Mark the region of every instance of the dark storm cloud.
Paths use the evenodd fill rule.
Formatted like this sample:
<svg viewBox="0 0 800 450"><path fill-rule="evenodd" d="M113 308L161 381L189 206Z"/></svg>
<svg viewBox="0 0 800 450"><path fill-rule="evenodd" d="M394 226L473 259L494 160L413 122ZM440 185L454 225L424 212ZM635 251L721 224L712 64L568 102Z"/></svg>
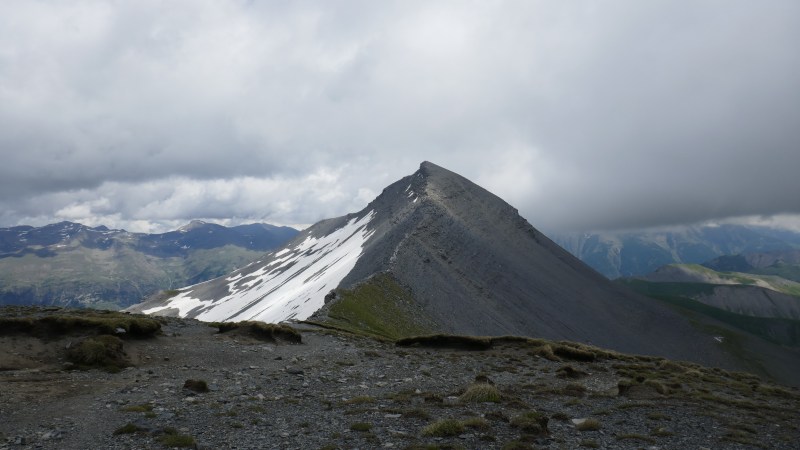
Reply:
<svg viewBox="0 0 800 450"><path fill-rule="evenodd" d="M535 225L547 228L611 228L662 225L745 216L799 213L800 121L800 3L789 1L438 2L48 2L6 1L0 9L0 226L65 219L144 229L166 227L194 218L303 224L361 208L388 183L415 170L421 160L431 160L471 178L514 204Z"/></svg>

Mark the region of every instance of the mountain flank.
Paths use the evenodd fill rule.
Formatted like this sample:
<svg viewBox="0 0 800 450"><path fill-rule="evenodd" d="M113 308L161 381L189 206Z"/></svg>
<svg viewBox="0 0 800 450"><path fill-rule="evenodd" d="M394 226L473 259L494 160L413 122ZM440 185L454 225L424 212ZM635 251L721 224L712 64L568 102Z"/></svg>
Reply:
<svg viewBox="0 0 800 450"><path fill-rule="evenodd" d="M535 229L506 202L465 178L426 161L416 172L390 185L362 211L313 225L282 247L266 254L261 260L228 275L158 297L129 309L150 314L175 315L213 322L253 320L272 322L294 319L365 332L393 339L422 332L438 332L473 335L518 335L586 343L625 352L662 356L730 368L745 368L789 381L800 360L794 352L780 348L758 336L744 335L721 344L718 333L741 333L714 319L695 320L671 305L642 296L604 278ZM775 353L764 363L760 356Z"/></svg>

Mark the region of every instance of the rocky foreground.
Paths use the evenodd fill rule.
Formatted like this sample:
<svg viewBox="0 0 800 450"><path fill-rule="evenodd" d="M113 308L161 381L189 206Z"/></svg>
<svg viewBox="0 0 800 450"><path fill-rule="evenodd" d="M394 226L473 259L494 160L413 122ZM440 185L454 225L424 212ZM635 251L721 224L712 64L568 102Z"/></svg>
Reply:
<svg viewBox="0 0 800 450"><path fill-rule="evenodd" d="M154 332L148 323L124 321L119 314L97 323L77 320L41 322L43 317L68 314L62 309L0 308L0 448L87 449L197 448L208 449L362 449L385 448L412 449L569 449L582 448L641 449L797 448L800 437L800 391L774 385L750 375L647 357L634 357L573 344L518 338L482 339L440 337L389 342L303 324L291 325L292 329L226 329L191 320L159 318ZM111 359L94 358L101 353Z"/></svg>

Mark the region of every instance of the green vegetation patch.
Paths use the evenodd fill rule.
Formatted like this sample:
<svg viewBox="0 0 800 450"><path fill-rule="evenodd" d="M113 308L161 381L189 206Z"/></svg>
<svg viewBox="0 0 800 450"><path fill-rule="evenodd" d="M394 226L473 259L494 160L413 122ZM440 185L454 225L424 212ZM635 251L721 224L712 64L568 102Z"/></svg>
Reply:
<svg viewBox="0 0 800 450"><path fill-rule="evenodd" d="M390 339L395 339L428 333L436 329L436 325L427 317L408 291L403 288L390 274L378 274L353 289L344 289L337 291L338 298L329 305L328 314L322 325L333 327L358 334L365 334Z"/></svg>
<svg viewBox="0 0 800 450"><path fill-rule="evenodd" d="M445 437L452 436L456 436L462 434L465 430L465 426L461 421L454 419L441 419L425 427L422 431L423 436Z"/></svg>
<svg viewBox="0 0 800 450"><path fill-rule="evenodd" d="M404 337L395 341L396 346L415 347L444 348L466 350L483 351L502 346L509 346L529 349L528 353L532 356L539 356L552 361L573 360L584 362L592 362L599 359L632 360L653 360L657 358L627 355L579 343L565 341L555 342L543 339L518 336L474 336L439 334Z"/></svg>
<svg viewBox="0 0 800 450"><path fill-rule="evenodd" d="M123 351L123 341L116 336L104 335L85 338L67 351L67 359L71 362L75 364L77 368L84 370L95 368L102 369L112 373L119 372L121 369L130 365Z"/></svg>
<svg viewBox="0 0 800 450"><path fill-rule="evenodd" d="M209 391L209 389L206 380L201 380L189 379L184 382L183 388L199 393L204 393Z"/></svg>
<svg viewBox="0 0 800 450"><path fill-rule="evenodd" d="M518 428L528 433L537 434L546 434L548 431L548 425L549 419L545 414L535 411L528 411L511 418L510 422L511 426Z"/></svg>
<svg viewBox="0 0 800 450"><path fill-rule="evenodd" d="M194 438L188 435L180 434L175 429L168 428L165 433L158 438L158 441L165 446L171 448L196 448L196 442Z"/></svg>
<svg viewBox="0 0 800 450"><path fill-rule="evenodd" d="M595 419L587 419L575 425L576 429L580 431L596 431L601 429L602 427L601 423Z"/></svg>
<svg viewBox="0 0 800 450"><path fill-rule="evenodd" d="M302 343L302 337L300 332L289 326L284 324L275 324L256 321L244 321L240 322L213 322L208 325L218 328L220 333L228 333L253 337L257 339L272 342L279 342Z"/></svg>
<svg viewBox="0 0 800 450"><path fill-rule="evenodd" d="M447 348L469 350L487 350L491 348L494 340L490 337L478 336L468 336L437 334L432 335L412 336L396 340L396 345L401 346L415 346L439 348Z"/></svg>
<svg viewBox="0 0 800 450"><path fill-rule="evenodd" d="M371 423L363 422L357 422L350 425L350 430L354 431L363 432L367 432L371 430L373 425Z"/></svg>
<svg viewBox="0 0 800 450"><path fill-rule="evenodd" d="M800 346L800 320L754 317L735 313L701 303L691 298L702 293L712 294L715 285L695 283L654 283L638 280L631 280L622 283L640 293L668 304L679 311L688 315L697 314L717 320L755 335L773 343L795 347ZM727 337L723 345L735 354L740 354L742 350ZM711 332L715 330L705 330Z"/></svg>
<svg viewBox="0 0 800 450"><path fill-rule="evenodd" d="M502 401L502 393L494 386L487 383L478 383L471 385L460 397L461 402L473 402L477 403L486 402L492 402L496 403Z"/></svg>

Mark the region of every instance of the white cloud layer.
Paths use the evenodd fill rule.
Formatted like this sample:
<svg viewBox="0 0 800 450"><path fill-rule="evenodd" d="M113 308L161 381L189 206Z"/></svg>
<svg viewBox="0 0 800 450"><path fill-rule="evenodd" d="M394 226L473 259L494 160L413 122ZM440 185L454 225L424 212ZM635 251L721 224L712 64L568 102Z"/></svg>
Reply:
<svg viewBox="0 0 800 450"><path fill-rule="evenodd" d="M0 7L0 226L70 220L141 230L162 230L198 217L225 223L264 221L283 224L305 224L360 209L387 184L414 171L421 160L429 160L469 177L514 204L534 225L546 228L628 228L752 216L783 223L800 209L800 55L800 3L793 0L667 1L393 1L138 1L134 2L5 0Z"/></svg>

